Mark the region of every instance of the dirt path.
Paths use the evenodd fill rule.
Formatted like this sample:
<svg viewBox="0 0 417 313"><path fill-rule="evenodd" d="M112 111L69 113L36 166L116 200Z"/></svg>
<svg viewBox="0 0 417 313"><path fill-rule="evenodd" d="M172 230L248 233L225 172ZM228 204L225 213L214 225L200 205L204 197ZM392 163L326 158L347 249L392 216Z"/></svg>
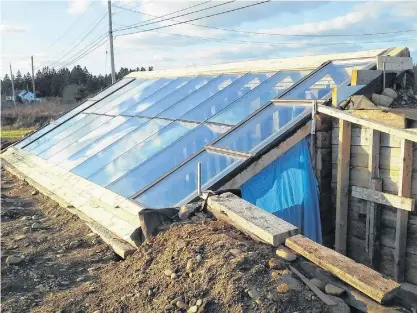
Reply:
<svg viewBox="0 0 417 313"><path fill-rule="evenodd" d="M80 220L29 186L3 171L2 182L2 295L2 312L92 312L96 313L113 312L130 312L151 313L156 312L195 313L208 312L212 313L229 312L238 313L261 312L268 313L272 312L289 313L298 312L313 313L328 312L328 308L288 270L288 262L277 258L272 247L255 242L227 224L207 218L197 218L184 224L171 225L164 231L144 243L135 254L122 261Z"/></svg>

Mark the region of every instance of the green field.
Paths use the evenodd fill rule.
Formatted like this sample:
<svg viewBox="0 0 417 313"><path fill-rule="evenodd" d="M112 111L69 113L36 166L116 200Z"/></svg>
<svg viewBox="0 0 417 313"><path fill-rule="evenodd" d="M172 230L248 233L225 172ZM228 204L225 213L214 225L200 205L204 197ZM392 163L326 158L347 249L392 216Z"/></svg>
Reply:
<svg viewBox="0 0 417 313"><path fill-rule="evenodd" d="M1 140L15 141L20 139L26 135L27 133L31 132L36 129L34 128L22 128L18 129L1 129L0 136Z"/></svg>

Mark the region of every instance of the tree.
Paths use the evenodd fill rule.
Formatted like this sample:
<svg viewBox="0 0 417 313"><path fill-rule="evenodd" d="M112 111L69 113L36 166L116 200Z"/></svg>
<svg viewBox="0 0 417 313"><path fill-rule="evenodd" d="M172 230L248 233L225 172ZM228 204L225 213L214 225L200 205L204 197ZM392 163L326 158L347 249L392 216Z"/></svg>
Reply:
<svg viewBox="0 0 417 313"><path fill-rule="evenodd" d="M9 94L11 92L12 86L11 80L7 74L6 73L4 77L1 81L1 94Z"/></svg>

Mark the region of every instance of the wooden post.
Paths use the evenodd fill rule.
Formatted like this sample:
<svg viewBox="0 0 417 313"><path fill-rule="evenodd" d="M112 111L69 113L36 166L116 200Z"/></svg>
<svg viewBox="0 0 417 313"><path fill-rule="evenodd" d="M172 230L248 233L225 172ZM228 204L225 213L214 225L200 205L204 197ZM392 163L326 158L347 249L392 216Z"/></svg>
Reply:
<svg viewBox="0 0 417 313"><path fill-rule="evenodd" d="M378 269L379 265L380 225L381 214L380 209L381 211L380 205L372 201L368 201L367 204L366 227L366 238L365 247L366 247L369 264L373 269ZM379 166L380 144L380 131L372 130L370 134L370 149L368 162L369 178L369 189L377 191L382 191L382 180L379 179Z"/></svg>
<svg viewBox="0 0 417 313"><path fill-rule="evenodd" d="M348 204L349 179L350 165L350 156L351 134L351 123L344 120L339 120L339 136L338 157L337 180L336 205L336 222L335 245L336 251L342 254L346 254L347 232Z"/></svg>
<svg viewBox="0 0 417 313"><path fill-rule="evenodd" d="M394 279L398 282L404 282L405 270L406 244L407 238L408 211L402 210L397 210L396 233L395 241L394 264ZM398 195L404 197L411 197L412 169L413 151L413 144L410 140L401 139L401 160L399 181L398 188Z"/></svg>

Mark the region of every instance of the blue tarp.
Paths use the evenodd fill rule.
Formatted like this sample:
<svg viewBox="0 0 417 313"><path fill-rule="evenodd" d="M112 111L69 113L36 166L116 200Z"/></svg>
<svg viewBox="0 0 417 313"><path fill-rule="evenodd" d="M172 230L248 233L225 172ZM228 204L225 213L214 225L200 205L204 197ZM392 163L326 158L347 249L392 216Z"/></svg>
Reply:
<svg viewBox="0 0 417 313"><path fill-rule="evenodd" d="M319 206L318 197L318 186L313 171L309 154L307 141L304 139L272 163L258 174L245 183L241 188L243 198L253 204L297 226L305 236L319 243L322 243L322 238Z"/></svg>

